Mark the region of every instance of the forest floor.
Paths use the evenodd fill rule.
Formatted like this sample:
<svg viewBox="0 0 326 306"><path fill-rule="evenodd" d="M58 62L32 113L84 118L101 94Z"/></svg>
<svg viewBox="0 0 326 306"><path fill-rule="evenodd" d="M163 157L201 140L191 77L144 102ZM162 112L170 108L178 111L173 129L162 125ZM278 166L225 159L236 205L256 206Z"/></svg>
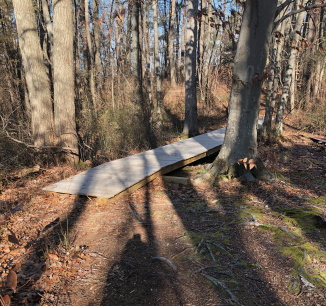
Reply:
<svg viewBox="0 0 326 306"><path fill-rule="evenodd" d="M35 174L9 181L0 195L0 264L1 294L10 296L13 305L195 305L325 305L326 285L326 247L325 146L311 141L308 134L286 127L283 142L260 148L260 153L267 167L276 174L277 179L267 182L243 183L236 179L222 181L214 186L198 185L183 185L157 179L130 195L121 198L109 204L103 204L93 198L45 192L41 188L86 169L65 166L43 169ZM172 175L178 176L192 176L205 172L205 162L187 166ZM7 282L9 272L14 270L9 278L9 289ZM15 274L18 280L16 289Z"/></svg>

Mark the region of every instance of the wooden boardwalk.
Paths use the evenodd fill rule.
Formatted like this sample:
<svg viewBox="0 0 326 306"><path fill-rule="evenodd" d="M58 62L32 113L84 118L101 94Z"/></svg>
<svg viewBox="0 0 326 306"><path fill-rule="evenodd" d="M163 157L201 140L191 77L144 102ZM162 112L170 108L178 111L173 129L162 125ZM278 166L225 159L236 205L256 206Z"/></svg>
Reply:
<svg viewBox="0 0 326 306"><path fill-rule="evenodd" d="M113 161L98 166L59 182L43 188L43 190L51 191L61 193L75 194L110 199L122 194L131 193L157 177L191 163L213 153L218 151L223 143L225 132L225 128L217 130L171 144L151 150Z"/></svg>

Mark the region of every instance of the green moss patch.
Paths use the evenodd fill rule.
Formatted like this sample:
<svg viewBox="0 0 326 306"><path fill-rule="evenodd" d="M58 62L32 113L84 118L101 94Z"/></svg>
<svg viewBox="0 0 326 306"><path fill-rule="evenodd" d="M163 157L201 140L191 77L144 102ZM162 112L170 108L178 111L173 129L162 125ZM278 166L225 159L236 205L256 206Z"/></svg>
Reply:
<svg viewBox="0 0 326 306"><path fill-rule="evenodd" d="M321 217L317 208L314 208L310 207L303 210L304 209L288 208L284 209L280 209L281 212L283 212L283 220L290 226L295 226L300 227L303 231L308 233L313 231L317 229L325 228L326 230L326 221Z"/></svg>
<svg viewBox="0 0 326 306"><path fill-rule="evenodd" d="M313 199L309 199L309 201L315 203L313 204L322 205L326 205L326 197L320 197Z"/></svg>
<svg viewBox="0 0 326 306"><path fill-rule="evenodd" d="M300 276L302 277L313 285L319 288L326 288L326 273L315 267L315 263L322 260L326 256L326 252L322 251L315 245L309 242L300 245L281 247L280 249L283 254L288 257L292 259L294 263L293 272L294 276Z"/></svg>

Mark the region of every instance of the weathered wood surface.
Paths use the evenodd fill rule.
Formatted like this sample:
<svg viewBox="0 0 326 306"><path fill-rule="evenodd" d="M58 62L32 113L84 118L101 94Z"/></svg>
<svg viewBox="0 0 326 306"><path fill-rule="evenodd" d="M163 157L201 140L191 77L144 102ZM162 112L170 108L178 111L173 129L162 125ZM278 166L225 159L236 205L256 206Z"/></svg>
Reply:
<svg viewBox="0 0 326 306"><path fill-rule="evenodd" d="M167 173L202 158L219 150L223 142L225 133L225 128L217 130L194 137L151 150L120 159L112 161L90 169L67 179L43 188L43 190L51 191L61 193L84 195L109 199L126 193L130 193L143 186L160 175Z"/></svg>
<svg viewBox="0 0 326 306"><path fill-rule="evenodd" d="M315 142L318 142L320 144L326 144L326 138L318 136L312 136L309 138Z"/></svg>

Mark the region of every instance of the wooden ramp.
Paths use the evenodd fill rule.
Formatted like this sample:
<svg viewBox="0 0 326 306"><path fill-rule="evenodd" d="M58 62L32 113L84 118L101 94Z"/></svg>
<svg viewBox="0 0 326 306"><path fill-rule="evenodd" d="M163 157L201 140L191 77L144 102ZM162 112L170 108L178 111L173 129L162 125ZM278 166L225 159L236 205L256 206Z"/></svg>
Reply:
<svg viewBox="0 0 326 306"><path fill-rule="evenodd" d="M223 143L225 132L225 128L214 131L144 152L120 159L112 161L90 169L79 174L46 187L43 190L61 193L84 195L109 199L123 194L132 192L159 176L191 163L204 157L218 151Z"/></svg>

